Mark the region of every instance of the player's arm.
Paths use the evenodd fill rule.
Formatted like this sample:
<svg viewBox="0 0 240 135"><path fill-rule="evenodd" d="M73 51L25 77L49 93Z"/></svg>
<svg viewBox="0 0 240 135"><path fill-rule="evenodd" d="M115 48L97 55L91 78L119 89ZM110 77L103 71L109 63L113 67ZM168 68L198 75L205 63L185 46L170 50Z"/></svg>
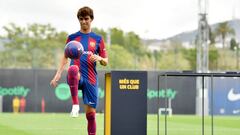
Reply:
<svg viewBox="0 0 240 135"><path fill-rule="evenodd" d="M59 84L57 83L61 77L61 75L65 67L68 62L68 58L64 55L61 59L60 65L53 79L51 80L50 85L54 87L55 87Z"/></svg>
<svg viewBox="0 0 240 135"><path fill-rule="evenodd" d="M99 51L100 49L99 54L98 61L99 61L101 65L106 66L107 66L108 62L107 52L106 49L105 44L103 38L102 38L100 42L100 47Z"/></svg>
<svg viewBox="0 0 240 135"><path fill-rule="evenodd" d="M90 59L92 62L96 62L99 61L101 65L106 66L108 63L108 58L104 58L98 55L94 54L92 54L90 58Z"/></svg>

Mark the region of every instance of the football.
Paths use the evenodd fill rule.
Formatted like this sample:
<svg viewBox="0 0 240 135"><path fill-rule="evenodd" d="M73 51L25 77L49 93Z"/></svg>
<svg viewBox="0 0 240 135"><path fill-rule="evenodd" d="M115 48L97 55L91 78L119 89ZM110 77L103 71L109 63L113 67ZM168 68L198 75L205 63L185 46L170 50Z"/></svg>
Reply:
<svg viewBox="0 0 240 135"><path fill-rule="evenodd" d="M71 59L79 59L82 54L83 54L84 50L84 49L81 43L77 41L73 41L75 40L68 42L65 46L64 52L65 56Z"/></svg>

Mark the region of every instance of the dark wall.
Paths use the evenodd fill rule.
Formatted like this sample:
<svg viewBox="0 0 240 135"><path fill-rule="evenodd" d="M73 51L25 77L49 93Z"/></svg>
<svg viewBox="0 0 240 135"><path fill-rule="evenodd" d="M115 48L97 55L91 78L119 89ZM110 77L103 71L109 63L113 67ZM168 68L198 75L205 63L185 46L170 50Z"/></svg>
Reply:
<svg viewBox="0 0 240 135"><path fill-rule="evenodd" d="M148 72L148 112L154 113L158 113L158 108L170 107L173 109L173 113L176 114L195 114L195 109L196 99L195 101L196 95L196 78L188 77L160 77L159 82L159 88L160 86L159 94L160 99L159 97L158 99L158 91L157 93L158 85L158 75L162 72L157 72L151 71L153 72ZM167 100L166 99L171 99L171 101Z"/></svg>
<svg viewBox="0 0 240 135"><path fill-rule="evenodd" d="M20 98L24 95L22 91L29 91L25 96L27 102L26 111L29 112L41 112L41 101L43 97L45 101L45 112L70 112L71 108L71 97L65 100L61 100L56 96L55 91L49 84L56 71L55 70L33 69L35 70L25 69L0 69L0 95L3 95L3 112L12 112L12 100L16 95ZM195 78L187 78L171 77L167 78L167 87L164 86L165 82L164 78L160 78L160 100L158 100L158 94L157 90L158 84L158 76L161 72L148 71L148 76L148 91L147 95L148 99L148 113L156 113L159 107L165 107L165 96L171 99L171 105L173 109L173 113L182 114L195 114L195 104L196 90L195 92L196 83ZM99 87L100 93L99 104L97 108L98 113L104 111L104 77L105 71L98 71L99 81ZM66 83L66 72L64 72L61 79L58 83ZM81 96L80 97L80 102L82 109L83 108ZM80 110L84 111L83 109ZM163 92L166 91L166 93Z"/></svg>

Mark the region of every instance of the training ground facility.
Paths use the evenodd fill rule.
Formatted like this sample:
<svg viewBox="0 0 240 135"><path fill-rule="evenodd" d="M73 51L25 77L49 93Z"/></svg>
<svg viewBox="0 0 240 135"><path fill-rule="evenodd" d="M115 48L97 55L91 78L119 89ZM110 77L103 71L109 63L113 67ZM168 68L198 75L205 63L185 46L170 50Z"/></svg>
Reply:
<svg viewBox="0 0 240 135"><path fill-rule="evenodd" d="M218 135L222 133L226 134L232 131L232 135L236 135L233 133L239 133L240 126L234 125L234 120L240 120L235 118L240 115L240 100L239 96L240 90L239 77L214 77L212 85L213 90L212 95L208 89L204 89L204 95L199 94L196 89L197 85L197 77L171 77L167 79L167 88L165 85L165 77L158 79L163 72L153 71L147 71L147 79L146 83L147 87L146 93L147 109L146 111L149 116L147 118L147 133L153 135L158 133L163 134L174 134L173 131L177 133L184 132L182 133L202 134L202 122L201 111L199 114L199 97L204 96L206 102L204 102L207 107L207 111L205 115L206 119L204 124L211 123L211 117L207 118L211 114L213 114L216 120L214 124L217 128L213 131L219 131ZM52 70L34 69L35 70L23 69L0 69L0 86L1 106L0 110L5 113L13 112L12 105L12 101L15 96L21 97L25 97L27 103L25 111L29 113L42 111L42 101L44 100L45 103L44 108L45 113L69 113L71 109L71 101L69 88L66 82L66 71L62 76L62 80L60 80L59 85L56 89L52 88L49 83L56 71ZM96 112L104 114L105 110L105 77L106 71L99 71L99 104ZM211 130L211 125L204 130L204 134L213 134ZM226 122L232 125L230 130L224 129L227 127ZM79 92L80 102L82 97L81 92ZM194 125L193 123L197 123L197 127L191 128ZM117 107L120 109L119 114L123 105ZM214 106L210 107L211 101L211 100ZM166 119L165 116L167 116L168 123L166 123ZM160 117L154 117L158 115L159 113ZM166 133L166 124L168 128ZM210 97L214 94L214 98ZM149 123L151 123L151 127L149 127ZM81 109L83 107L81 103Z"/></svg>

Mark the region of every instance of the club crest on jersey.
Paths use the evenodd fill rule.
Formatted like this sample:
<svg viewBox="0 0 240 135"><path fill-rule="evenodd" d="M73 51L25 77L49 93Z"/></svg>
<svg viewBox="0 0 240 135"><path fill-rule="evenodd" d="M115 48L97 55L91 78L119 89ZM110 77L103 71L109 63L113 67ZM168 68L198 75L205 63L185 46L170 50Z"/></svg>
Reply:
<svg viewBox="0 0 240 135"><path fill-rule="evenodd" d="M90 42L90 46L93 47L95 47L96 42L95 44L95 42Z"/></svg>

